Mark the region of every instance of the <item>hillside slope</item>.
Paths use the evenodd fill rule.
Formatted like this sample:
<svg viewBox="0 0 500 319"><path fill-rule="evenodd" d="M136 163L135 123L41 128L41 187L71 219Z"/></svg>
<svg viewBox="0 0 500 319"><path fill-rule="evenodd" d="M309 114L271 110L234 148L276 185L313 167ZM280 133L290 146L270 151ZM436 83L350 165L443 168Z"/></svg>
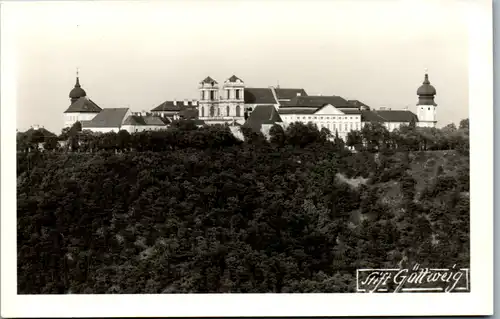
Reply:
<svg viewBox="0 0 500 319"><path fill-rule="evenodd" d="M321 146L299 148L243 145L215 150L189 148L166 152L72 154L60 153L31 153L18 155L18 293L143 293L230 292L352 292L355 288L356 269L396 267L402 260L437 267L449 267L454 264L469 267L469 238L468 157L451 152L398 153L388 156L365 153L337 155Z"/></svg>

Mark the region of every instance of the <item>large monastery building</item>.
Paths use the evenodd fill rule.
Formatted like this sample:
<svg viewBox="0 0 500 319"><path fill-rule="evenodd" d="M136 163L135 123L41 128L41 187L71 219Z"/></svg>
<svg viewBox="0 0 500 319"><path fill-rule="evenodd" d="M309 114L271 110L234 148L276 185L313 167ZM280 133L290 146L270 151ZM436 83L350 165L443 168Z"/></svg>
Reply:
<svg viewBox="0 0 500 319"><path fill-rule="evenodd" d="M234 75L229 78L220 86L217 81L209 76L199 83L200 99L198 110L199 118L207 124L242 124L246 123L254 110L261 106L267 109L272 106L279 116L273 118L281 120L277 123L285 127L294 122L309 123L317 124L318 129L326 128L344 140L351 130L360 130L365 124L375 122L383 124L390 131L397 129L402 125L406 125L412 122L421 127L436 127L436 104L434 100L437 91L430 83L427 72L422 84L418 89L417 115L408 109L395 110L383 108L373 109L359 100L347 100L339 96L309 96L303 88L282 88L278 87L258 88L247 87L241 79ZM270 123L266 118L266 128ZM254 119L251 127L256 127ZM265 118L260 115L255 118Z"/></svg>
<svg viewBox="0 0 500 319"><path fill-rule="evenodd" d="M134 113L128 108L101 108L89 98L81 85L77 74L76 83L69 95L71 104L64 114L64 126L69 127L78 121L82 123L82 128L97 132L105 132L126 130L132 133L147 130L157 130L166 128L172 121L182 119L193 119L200 125L228 124L235 135L242 124L267 135L271 126L277 123L285 128L290 124L296 122L315 124L319 129L326 128L333 134L345 140L350 130L360 130L368 123L381 123L390 131L412 122L421 127L435 127L437 122L436 115L437 104L434 99L437 90L430 84L428 73L426 73L422 84L417 91L418 101L416 105L416 114L407 109L394 110L385 108L375 109L358 100L347 100L339 96L311 96L302 88L260 87L255 88L247 87L243 80L233 75L220 84L209 75L198 84L199 100L164 101L149 112Z"/></svg>

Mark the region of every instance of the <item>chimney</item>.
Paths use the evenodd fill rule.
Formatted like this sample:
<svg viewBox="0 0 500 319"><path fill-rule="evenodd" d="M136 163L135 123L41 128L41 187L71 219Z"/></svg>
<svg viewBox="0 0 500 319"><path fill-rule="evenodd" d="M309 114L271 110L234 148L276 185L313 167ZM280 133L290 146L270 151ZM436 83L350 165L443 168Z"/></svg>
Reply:
<svg viewBox="0 0 500 319"><path fill-rule="evenodd" d="M189 102L188 104L188 99L184 99L184 106L188 106Z"/></svg>
<svg viewBox="0 0 500 319"><path fill-rule="evenodd" d="M32 127L34 130L38 130L39 129L39 125L33 125Z"/></svg>
<svg viewBox="0 0 500 319"><path fill-rule="evenodd" d="M173 105L176 106L177 105L177 101L175 98L173 101Z"/></svg>

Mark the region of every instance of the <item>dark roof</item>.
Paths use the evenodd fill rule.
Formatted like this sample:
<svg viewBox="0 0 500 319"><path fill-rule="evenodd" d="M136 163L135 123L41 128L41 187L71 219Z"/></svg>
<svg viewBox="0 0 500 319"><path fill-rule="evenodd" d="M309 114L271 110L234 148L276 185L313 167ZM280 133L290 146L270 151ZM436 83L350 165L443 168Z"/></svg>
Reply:
<svg viewBox="0 0 500 319"><path fill-rule="evenodd" d="M358 108L365 107L369 109L370 109L370 107L362 102L358 100L348 100L347 102L352 105Z"/></svg>
<svg viewBox="0 0 500 319"><path fill-rule="evenodd" d="M273 105L257 105L253 111L250 114L244 125L246 127L250 128L256 132L260 132L261 128L263 124L273 124L277 123L282 122L282 120L278 112Z"/></svg>
<svg viewBox="0 0 500 319"><path fill-rule="evenodd" d="M248 104L277 104L277 102L271 89L269 88L245 88L244 91L244 102Z"/></svg>
<svg viewBox="0 0 500 319"><path fill-rule="evenodd" d="M432 96L436 95L436 90L430 83L428 76L428 74L425 74L425 76L424 80L422 84L418 89L417 91L417 95L422 96Z"/></svg>
<svg viewBox="0 0 500 319"><path fill-rule="evenodd" d="M297 97L294 97L290 102L288 106L297 106L306 107L304 106L313 107L321 107L327 104L330 104L337 108L356 108L351 104L349 104L346 100L341 97L337 96L301 96Z"/></svg>
<svg viewBox="0 0 500 319"><path fill-rule="evenodd" d="M313 108L300 108L294 107L296 108L279 108L278 112L281 114L313 114L319 109L315 107Z"/></svg>
<svg viewBox="0 0 500 319"><path fill-rule="evenodd" d="M163 111L165 111L178 112L187 107L193 107L195 106L192 101L188 101L187 106L184 105L184 101L176 101L176 103L174 106L174 101L165 101L150 111L156 112Z"/></svg>
<svg viewBox="0 0 500 319"><path fill-rule="evenodd" d="M105 108L90 121L81 127L89 127L94 128L101 127L105 128L112 127L121 127L123 121L125 116L129 109L127 108Z"/></svg>
<svg viewBox="0 0 500 319"><path fill-rule="evenodd" d="M437 105L434 100L434 96L436 95L436 90L430 83L428 76L428 74L425 74L425 77L422 85L418 88L417 93L419 100L417 104L418 105L431 105L435 106Z"/></svg>
<svg viewBox="0 0 500 319"><path fill-rule="evenodd" d="M234 75L233 75L226 81L229 82L234 83L238 81L238 80L242 82L243 82L242 80Z"/></svg>
<svg viewBox="0 0 500 319"><path fill-rule="evenodd" d="M385 120L381 117L374 111L370 111L366 110L368 111L361 111L361 120L364 122L384 122Z"/></svg>
<svg viewBox="0 0 500 319"><path fill-rule="evenodd" d="M153 126L164 126L170 123L170 122L167 118L163 118L158 116L149 116L131 115L127 117L127 118L123 123L123 125L132 125Z"/></svg>
<svg viewBox="0 0 500 319"><path fill-rule="evenodd" d="M406 110L377 110L375 111L361 111L362 117L362 121L367 122L410 122L413 120L418 123L418 118L413 112Z"/></svg>
<svg viewBox="0 0 500 319"><path fill-rule="evenodd" d="M346 114L361 114L361 110L357 109L342 109L342 112Z"/></svg>
<svg viewBox="0 0 500 319"><path fill-rule="evenodd" d="M217 81L216 81L209 76L207 76L204 80L200 82L201 84L205 83L210 84L212 83L217 84Z"/></svg>
<svg viewBox="0 0 500 319"><path fill-rule="evenodd" d="M300 96L307 96L307 94L304 89L286 88L276 88L275 90L277 97L279 100L284 99L288 100L297 97L297 94L300 94Z"/></svg>
<svg viewBox="0 0 500 319"><path fill-rule="evenodd" d="M282 107L277 111L281 114L313 114L315 113L323 107L319 107L321 108L313 107L305 108L301 107ZM361 114L361 111L357 109L344 109L340 112L342 112L345 114L352 114L350 115L357 114Z"/></svg>
<svg viewBox="0 0 500 319"><path fill-rule="evenodd" d="M79 78L77 77L76 79L76 83L73 89L70 91L69 96L70 98L75 99L80 98L86 96L86 94L85 90L82 89L79 82Z"/></svg>
<svg viewBox="0 0 500 319"><path fill-rule="evenodd" d="M86 97L81 97L69 106L69 108L63 113L99 113L102 109L96 104L91 100Z"/></svg>
<svg viewBox="0 0 500 319"><path fill-rule="evenodd" d="M198 117L198 110L195 108L184 108L179 112L179 116L185 119L197 119Z"/></svg>
<svg viewBox="0 0 500 319"><path fill-rule="evenodd" d="M413 120L418 123L418 118L413 112L406 110L376 110L377 114L381 117L387 122L410 122Z"/></svg>

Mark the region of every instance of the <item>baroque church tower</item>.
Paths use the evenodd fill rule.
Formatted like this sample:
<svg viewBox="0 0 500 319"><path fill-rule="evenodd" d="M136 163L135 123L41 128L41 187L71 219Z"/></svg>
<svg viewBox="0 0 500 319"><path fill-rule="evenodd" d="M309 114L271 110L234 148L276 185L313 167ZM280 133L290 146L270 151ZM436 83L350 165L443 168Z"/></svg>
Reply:
<svg viewBox="0 0 500 319"><path fill-rule="evenodd" d="M243 124L245 120L244 117L244 90L245 86L243 81L234 75L227 79L224 83L222 93L220 106L221 110L221 114L225 117L231 119L240 124Z"/></svg>
<svg viewBox="0 0 500 319"><path fill-rule="evenodd" d="M418 88L417 93L419 99L417 105L417 116L419 121L418 124L419 127L436 127L437 120L436 115L436 111L437 105L434 100L434 96L436 95L436 89L430 84L429 77L426 71L424 80L421 86Z"/></svg>
<svg viewBox="0 0 500 319"><path fill-rule="evenodd" d="M71 103L67 110L63 113L64 117L64 127L71 127L75 122L89 121L93 119L102 109L91 100L87 96L86 92L81 86L79 80L79 74L77 69L76 79L76 83L74 87L69 94L70 101Z"/></svg>
<svg viewBox="0 0 500 319"><path fill-rule="evenodd" d="M200 94L199 111L199 118L216 117L220 116L219 99L219 90L218 83L209 76L200 82L199 88Z"/></svg>

